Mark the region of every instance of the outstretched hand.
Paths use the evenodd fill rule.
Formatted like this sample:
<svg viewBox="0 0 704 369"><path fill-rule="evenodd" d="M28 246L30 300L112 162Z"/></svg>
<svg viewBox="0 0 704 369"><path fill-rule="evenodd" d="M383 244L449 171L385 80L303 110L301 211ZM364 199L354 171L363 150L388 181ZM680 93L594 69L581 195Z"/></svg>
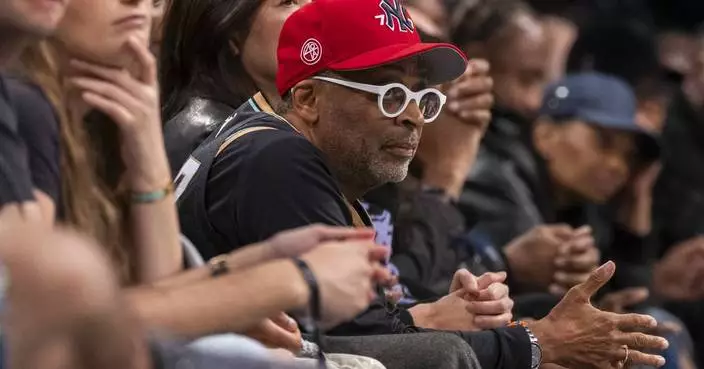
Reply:
<svg viewBox="0 0 704 369"><path fill-rule="evenodd" d="M654 318L646 315L634 314L620 314L601 311L594 307L590 301L594 294L612 278L616 267L613 262L608 262L593 272L586 281L570 289L559 304L543 319L528 324L540 341L543 351L543 361L571 368L621 368L625 365L640 364L661 367L666 362L662 356L644 353L666 349L669 343L663 338L643 333L655 328L657 324ZM628 362L624 362L626 351L624 346L628 346Z"/></svg>

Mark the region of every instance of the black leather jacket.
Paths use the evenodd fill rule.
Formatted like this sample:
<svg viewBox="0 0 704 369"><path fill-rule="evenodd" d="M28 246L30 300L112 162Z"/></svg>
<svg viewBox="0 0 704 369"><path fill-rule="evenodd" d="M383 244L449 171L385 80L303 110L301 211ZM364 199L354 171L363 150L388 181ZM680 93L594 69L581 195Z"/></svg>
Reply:
<svg viewBox="0 0 704 369"><path fill-rule="evenodd" d="M217 101L195 97L190 100L184 109L177 114L164 125L164 134L166 149L171 168L172 174L175 176L190 154L199 146L201 142L222 124L236 109L236 108Z"/></svg>

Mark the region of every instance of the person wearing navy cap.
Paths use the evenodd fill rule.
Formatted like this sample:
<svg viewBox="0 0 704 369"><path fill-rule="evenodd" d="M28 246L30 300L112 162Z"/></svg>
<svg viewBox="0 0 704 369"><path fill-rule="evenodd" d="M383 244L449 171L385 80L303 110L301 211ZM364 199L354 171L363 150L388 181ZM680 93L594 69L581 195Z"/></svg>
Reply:
<svg viewBox="0 0 704 369"><path fill-rule="evenodd" d="M283 102L274 113L259 112L213 136L197 149L178 175L176 192L183 231L207 258L262 240L270 233L316 222L344 226L370 227L371 222L358 200L368 191L385 183L404 180L424 126L437 118L447 98L433 86L454 80L465 72L467 61L463 53L452 45L422 43L411 18L398 0L316 0L296 11L285 22L279 40L277 86ZM477 279L468 273L459 273L449 294L438 301L406 309L385 301L381 289L366 312L328 332L339 335L417 334L434 328L454 326L452 333L469 343L483 368L537 368L543 363L556 363L567 367L600 368L642 363L661 367L664 359L644 352L668 345L664 339L640 333L656 324L652 318L641 315L618 315L600 311L591 306L588 298L609 280L616 268L609 262L592 274L589 280L573 289L546 319L529 323L517 322L506 327L511 304L501 275L488 274ZM477 319L498 323L492 331L459 331ZM300 267L309 280L314 280L316 271ZM311 307L319 303L312 293ZM480 305L482 311L467 315ZM432 336L426 344L434 348Z"/></svg>
<svg viewBox="0 0 704 369"><path fill-rule="evenodd" d="M486 192L476 191L473 195L492 207L492 217L484 216L475 228L496 239L510 239L518 236L527 228L553 223L575 227L590 226L603 259L616 261L620 268L608 289L613 292L599 300L610 303L603 307L619 311L629 308L646 308L647 290L639 287L648 287L651 254L647 238L651 230L650 218L651 192L658 170L657 160L660 150L658 138L636 122L636 98L631 88L617 77L591 72L570 75L546 88L537 121L527 126L521 143L503 141L503 160L492 160L492 174L488 174L487 157L478 165L483 166L472 180L474 187L501 189L501 198ZM582 275L579 257L567 263L573 265L564 272L556 273L552 282L558 285L579 281L565 281ZM568 257L560 253L553 262L564 264ZM648 309L648 312L670 319L664 311ZM510 244L502 250L509 254ZM563 246L575 246L566 241ZM559 295L564 292L550 290Z"/></svg>

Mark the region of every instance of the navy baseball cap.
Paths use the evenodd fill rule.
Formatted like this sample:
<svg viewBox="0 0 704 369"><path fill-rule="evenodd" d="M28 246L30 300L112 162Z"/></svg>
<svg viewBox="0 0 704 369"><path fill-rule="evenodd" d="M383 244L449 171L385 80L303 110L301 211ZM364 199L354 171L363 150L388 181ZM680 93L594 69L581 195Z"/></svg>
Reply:
<svg viewBox="0 0 704 369"><path fill-rule="evenodd" d="M558 82L550 85L546 90L540 112L541 116L547 116L558 122L575 119L606 128L631 132L637 135L638 147L643 159L650 161L658 158L660 154L660 147L658 139L654 134L636 123L637 100L631 87L625 82L615 77L593 72L570 74Z"/></svg>

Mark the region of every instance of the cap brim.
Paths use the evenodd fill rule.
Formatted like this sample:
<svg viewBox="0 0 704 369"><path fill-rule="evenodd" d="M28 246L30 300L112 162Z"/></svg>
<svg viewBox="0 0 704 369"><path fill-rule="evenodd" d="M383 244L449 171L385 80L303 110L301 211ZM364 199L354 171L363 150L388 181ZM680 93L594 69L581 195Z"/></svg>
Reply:
<svg viewBox="0 0 704 369"><path fill-rule="evenodd" d="M643 160L648 161L652 161L659 158L661 149L659 139L653 134L638 124L633 120L609 116L595 112L586 111L582 111L575 116L580 119L605 128L631 132L637 135L637 146Z"/></svg>
<svg viewBox="0 0 704 369"><path fill-rule="evenodd" d="M343 61L335 62L329 65L329 69L343 71L368 69L397 62L407 58L416 56L420 58L424 75L430 85L442 84L453 80L459 77L465 72L467 65L467 60L463 52L453 45L441 43L419 43L417 44L401 44L391 45L364 53Z"/></svg>

